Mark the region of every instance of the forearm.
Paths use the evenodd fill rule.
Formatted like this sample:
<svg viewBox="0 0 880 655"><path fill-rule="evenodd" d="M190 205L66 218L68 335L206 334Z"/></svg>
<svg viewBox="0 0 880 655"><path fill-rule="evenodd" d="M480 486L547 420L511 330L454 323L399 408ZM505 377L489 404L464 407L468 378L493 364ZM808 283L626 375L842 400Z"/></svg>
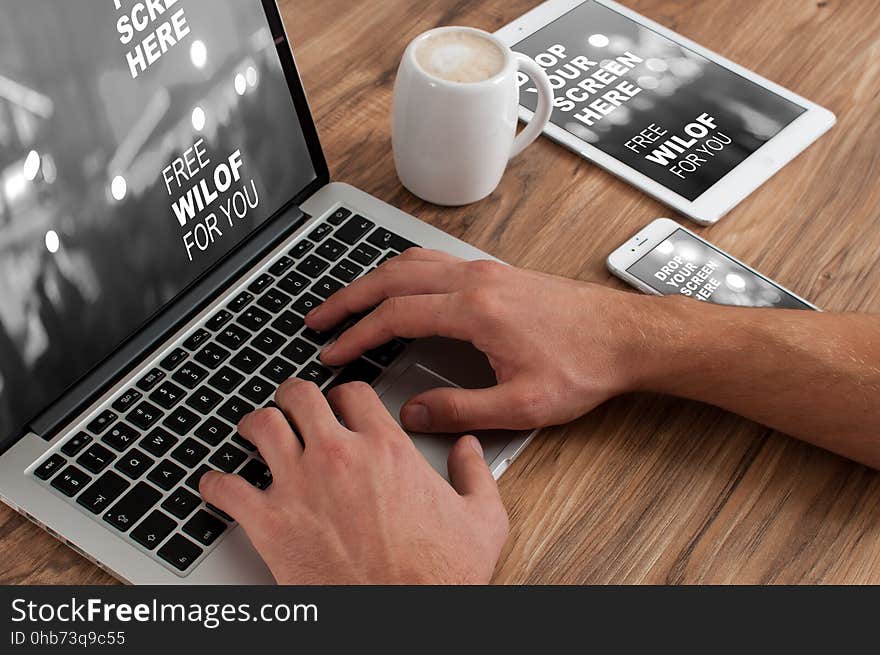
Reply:
<svg viewBox="0 0 880 655"><path fill-rule="evenodd" d="M665 393L713 404L875 468L880 468L880 316L835 314L790 310L721 307L684 298L646 299L655 301L644 310L646 328L641 330L635 347L638 355L630 383L633 389Z"/></svg>

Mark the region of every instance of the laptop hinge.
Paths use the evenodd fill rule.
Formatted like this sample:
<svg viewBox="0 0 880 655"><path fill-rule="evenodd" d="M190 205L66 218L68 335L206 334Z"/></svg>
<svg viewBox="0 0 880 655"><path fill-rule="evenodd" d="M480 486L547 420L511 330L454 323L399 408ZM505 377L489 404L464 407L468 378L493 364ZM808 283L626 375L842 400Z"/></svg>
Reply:
<svg viewBox="0 0 880 655"><path fill-rule="evenodd" d="M74 417L83 411L121 377L127 374L153 352L158 346L240 278L259 259L312 218L297 205L291 204L286 210L262 227L245 243L141 328L109 357L79 381L28 426L31 431L46 440L50 440ZM10 446L18 440L13 439L8 442Z"/></svg>

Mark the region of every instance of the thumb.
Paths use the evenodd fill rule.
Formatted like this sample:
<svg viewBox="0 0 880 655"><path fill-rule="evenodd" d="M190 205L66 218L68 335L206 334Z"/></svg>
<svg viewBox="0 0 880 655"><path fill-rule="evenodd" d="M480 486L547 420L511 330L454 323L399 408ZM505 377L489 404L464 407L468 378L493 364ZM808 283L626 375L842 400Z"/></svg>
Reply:
<svg viewBox="0 0 880 655"><path fill-rule="evenodd" d="M256 527L260 518L264 515L267 505L262 492L258 490L240 476L210 471L203 475L199 483L199 490L205 501L218 508L233 518L251 535L251 529Z"/></svg>
<svg viewBox="0 0 880 655"><path fill-rule="evenodd" d="M517 407L513 385L507 383L484 389L437 388L420 394L408 401L401 411L401 421L407 429L417 432L459 432L471 430L504 429L515 429L523 427L514 424Z"/></svg>
<svg viewBox="0 0 880 655"><path fill-rule="evenodd" d="M497 484L484 459L482 447L476 437L467 435L457 441L450 452L447 461L450 480L454 489L462 496L475 496L481 498L500 500Z"/></svg>

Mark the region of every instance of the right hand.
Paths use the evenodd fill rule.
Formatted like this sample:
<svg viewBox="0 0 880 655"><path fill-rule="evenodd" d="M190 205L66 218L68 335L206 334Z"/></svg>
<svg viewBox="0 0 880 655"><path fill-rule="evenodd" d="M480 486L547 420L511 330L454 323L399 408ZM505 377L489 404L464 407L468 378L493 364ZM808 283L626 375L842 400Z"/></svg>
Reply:
<svg viewBox="0 0 880 655"><path fill-rule="evenodd" d="M634 356L632 343L639 320L636 316L646 298L591 284L519 269L488 261L466 261L441 252L414 248L380 266L377 270L336 293L305 318L308 326L319 331L329 330L349 316L376 308L324 350L320 358L328 365L339 366L396 337L413 338L440 336L469 341L487 356L495 372L498 385L485 389L471 390L447 388L432 389L413 398L401 409L401 420L409 430L421 432L458 432L487 429L528 429L569 422L615 395L627 391L631 382L628 373Z"/></svg>

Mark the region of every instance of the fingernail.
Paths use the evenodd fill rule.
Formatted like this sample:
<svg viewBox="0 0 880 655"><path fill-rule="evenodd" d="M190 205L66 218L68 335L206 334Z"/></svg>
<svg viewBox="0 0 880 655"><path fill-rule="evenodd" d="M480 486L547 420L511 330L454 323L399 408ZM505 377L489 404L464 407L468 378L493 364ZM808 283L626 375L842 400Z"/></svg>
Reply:
<svg viewBox="0 0 880 655"><path fill-rule="evenodd" d="M329 354L333 351L335 350L337 342L335 341L334 341L323 348L321 352L322 356Z"/></svg>
<svg viewBox="0 0 880 655"><path fill-rule="evenodd" d="M477 438L471 435L467 436L470 445L477 454L482 458L484 453L480 442Z"/></svg>
<svg viewBox="0 0 880 655"><path fill-rule="evenodd" d="M428 431L430 419L428 408L424 404L417 403L405 406L401 412L401 417L402 421L407 428L416 431Z"/></svg>

